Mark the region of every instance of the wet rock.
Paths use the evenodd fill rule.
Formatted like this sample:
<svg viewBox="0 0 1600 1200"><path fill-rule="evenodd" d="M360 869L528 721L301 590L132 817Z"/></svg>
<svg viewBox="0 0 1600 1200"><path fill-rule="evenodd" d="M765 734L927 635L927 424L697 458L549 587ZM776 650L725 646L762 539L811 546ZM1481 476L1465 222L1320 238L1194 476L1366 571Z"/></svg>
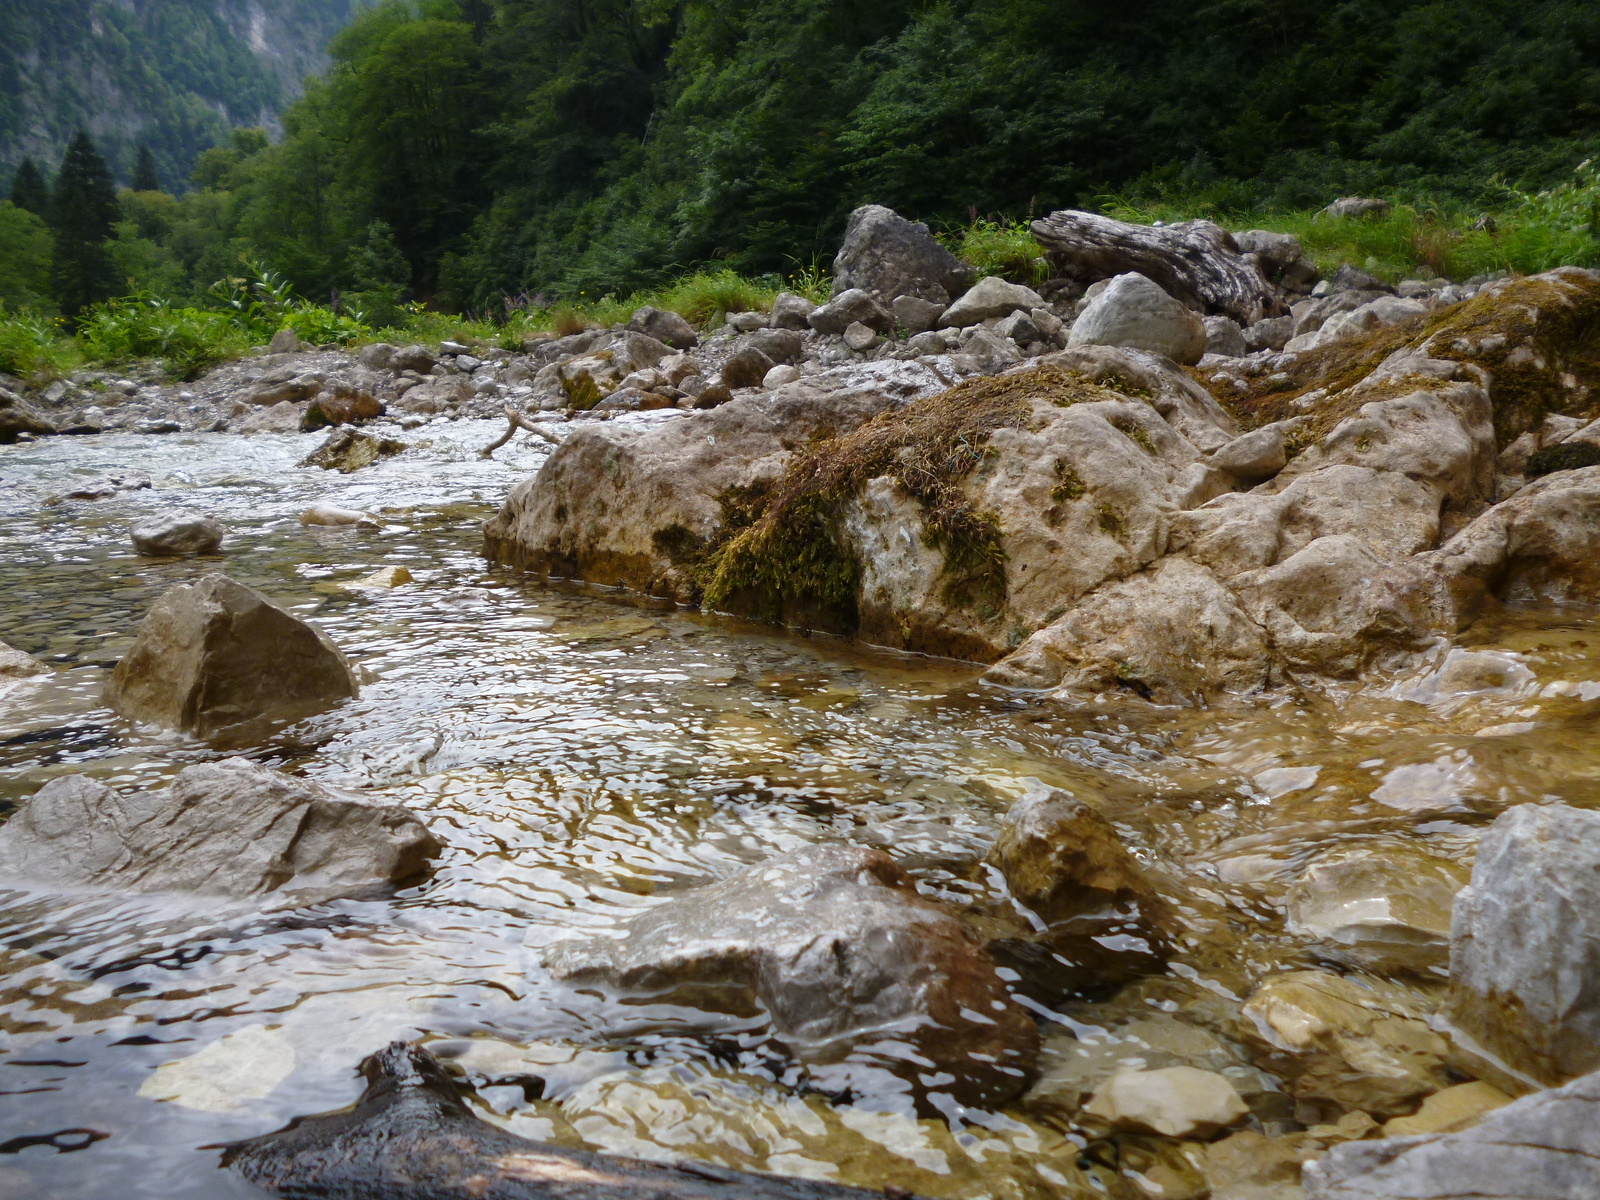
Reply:
<svg viewBox="0 0 1600 1200"><path fill-rule="evenodd" d="M270 895L273 900L303 905L411 880L443 847L406 808L336 795L239 757L184 768L165 790L121 793L83 775L61 776L38 790L0 830L0 861L7 876L55 888L92 888L139 892L176 891L241 899Z"/></svg>
<svg viewBox="0 0 1600 1200"><path fill-rule="evenodd" d="M759 387L767 372L775 366L773 359L754 346L747 346L733 353L724 363L721 370L721 381L729 388Z"/></svg>
<svg viewBox="0 0 1600 1200"><path fill-rule="evenodd" d="M358 588L389 589L413 582L413 577L409 570L403 566L394 565L382 568L363 577L351 586Z"/></svg>
<svg viewBox="0 0 1600 1200"><path fill-rule="evenodd" d="M300 521L302 525L315 526L346 526L362 524L377 525L376 519L370 514L357 510L348 509L325 502L319 502L301 513Z"/></svg>
<svg viewBox="0 0 1600 1200"><path fill-rule="evenodd" d="M1029 312L1035 308L1046 307L1042 298L1029 287L1010 283L998 277L990 276L980 280L944 311L939 320L939 328L963 328L993 318L1005 317L1018 310Z"/></svg>
<svg viewBox="0 0 1600 1200"><path fill-rule="evenodd" d="M642 334L679 351L688 350L698 345L699 337L693 326L678 313L646 306L635 311L628 325L629 329Z"/></svg>
<svg viewBox="0 0 1600 1200"><path fill-rule="evenodd" d="M195 510L186 509L168 512L142 520L131 528L131 538L137 553L151 557L174 557L217 553L227 530L221 523Z"/></svg>
<svg viewBox="0 0 1600 1200"><path fill-rule="evenodd" d="M936 329L947 304L910 295L903 295L893 300L892 311L896 325L910 334L917 334Z"/></svg>
<svg viewBox="0 0 1600 1200"><path fill-rule="evenodd" d="M233 432L246 436L261 434L287 434L300 432L305 410L302 404L286 400L249 413L233 428Z"/></svg>
<svg viewBox="0 0 1600 1200"><path fill-rule="evenodd" d="M47 506L54 506L66 501L96 501L106 499L122 492L149 489L153 486L151 478L147 473L131 470L117 470L94 477L66 491L52 496L45 501Z"/></svg>
<svg viewBox="0 0 1600 1200"><path fill-rule="evenodd" d="M340 382L329 384L307 407L302 416L301 428L308 432L324 427L355 424L374 419L384 414L386 406L366 389Z"/></svg>
<svg viewBox="0 0 1600 1200"><path fill-rule="evenodd" d="M393 344L379 342L362 347L357 356L359 363L370 370L379 371L391 370L397 349Z"/></svg>
<svg viewBox="0 0 1600 1200"><path fill-rule="evenodd" d="M38 436L47 436L57 432L55 425L15 393L0 386L0 444L14 444L21 435Z"/></svg>
<svg viewBox="0 0 1600 1200"><path fill-rule="evenodd" d="M1282 432L1274 428L1266 427L1245 434L1214 451L1207 459L1211 465L1241 481L1252 483L1268 479L1282 471L1287 464L1286 444Z"/></svg>
<svg viewBox="0 0 1600 1200"><path fill-rule="evenodd" d="M1306 1200L1556 1200L1600 1195L1600 1074L1592 1074L1559 1088L1528 1096L1488 1114L1481 1122L1461 1132L1390 1138L1344 1144L1305 1168Z"/></svg>
<svg viewBox="0 0 1600 1200"><path fill-rule="evenodd" d="M1511 1103L1513 1098L1489 1084L1479 1080L1443 1089L1426 1098L1415 1114L1391 1119L1382 1126L1382 1135L1389 1138L1453 1132L1476 1125L1484 1116Z"/></svg>
<svg viewBox="0 0 1600 1200"><path fill-rule="evenodd" d="M49 668L31 656L3 642L0 642L0 680L14 680L49 673Z"/></svg>
<svg viewBox="0 0 1600 1200"><path fill-rule="evenodd" d="M1223 316L1211 316L1203 318L1205 333L1205 353L1231 357L1241 357L1248 353L1243 329L1231 318Z"/></svg>
<svg viewBox="0 0 1600 1200"><path fill-rule="evenodd" d="M903 295L945 304L972 285L976 273L935 239L924 224L907 220L882 205L867 205L853 211L848 221L842 245L834 261L832 294L835 298L849 289L865 289L886 305Z"/></svg>
<svg viewBox="0 0 1600 1200"><path fill-rule="evenodd" d="M432 371L437 361L436 356L426 347L419 344L412 344L393 351L388 368L397 374L406 371L413 371L420 375L425 375Z"/></svg>
<svg viewBox="0 0 1600 1200"><path fill-rule="evenodd" d="M323 1115L298 1118L283 1130L227 1146L222 1162L249 1182L273 1194L305 1200L338 1200L381 1195L387 1200L436 1200L470 1196L493 1200L769 1200L881 1200L883 1193L808 1180L736 1171L700 1162L679 1165L622 1158L528 1140L480 1120L467 1105L468 1091L426 1050L397 1041L360 1064L368 1086L354 1107Z"/></svg>
<svg viewBox="0 0 1600 1200"><path fill-rule="evenodd" d="M1267 1137L1255 1131L1244 1130L1205 1146L1201 1165L1205 1183L1210 1189L1208 1200L1303 1200L1304 1194L1300 1184L1303 1163L1317 1155L1323 1148L1320 1142L1308 1147L1304 1137Z"/></svg>
<svg viewBox="0 0 1600 1200"><path fill-rule="evenodd" d="M1423 1098L1455 1082L1446 1064L1450 1048L1398 989L1381 989L1377 984L1319 971L1304 971L1272 976L1255 989L1242 1009L1239 1034L1265 1067L1286 1080L1295 1097L1386 1117L1411 1113Z"/></svg>
<svg viewBox="0 0 1600 1200"><path fill-rule="evenodd" d="M860 323L880 332L887 332L893 328L894 316L870 293L860 288L851 288L835 294L828 302L812 311L807 318L810 327L819 333L827 335L843 334L851 324Z"/></svg>
<svg viewBox="0 0 1600 1200"><path fill-rule="evenodd" d="M878 344L879 338L877 331L862 322L857 321L848 326L843 335L845 345L855 352L863 352L872 348Z"/></svg>
<svg viewBox="0 0 1600 1200"><path fill-rule="evenodd" d="M1405 847L1386 844L1333 851L1313 862L1291 888L1287 900L1287 926L1291 934L1317 942L1319 952L1336 961L1381 972L1445 970L1449 959L1451 909L1456 893L1466 881L1455 863Z"/></svg>
<svg viewBox="0 0 1600 1200"><path fill-rule="evenodd" d="M1201 317L1170 296L1145 276L1130 273L1114 277L1074 322L1069 338L1069 345L1105 345L1130 347L1157 353L1183 364L1195 364L1207 350L1206 328Z"/></svg>
<svg viewBox="0 0 1600 1200"><path fill-rule="evenodd" d="M1594 983L1600 976L1600 814L1557 804L1522 804L1503 812L1480 841L1470 884L1457 898L1451 931L1451 1020L1483 1049L1515 1070L1549 1085L1600 1068L1600 997Z"/></svg>
<svg viewBox="0 0 1600 1200"><path fill-rule="evenodd" d="M373 436L346 426L334 430L319 447L299 463L303 467L317 467L351 474L384 458L399 454L407 448L405 443L392 439Z"/></svg>
<svg viewBox="0 0 1600 1200"><path fill-rule="evenodd" d="M1180 1066L1155 1070L1126 1072L1113 1077L1092 1098L1084 1111L1111 1124L1113 1129L1181 1138L1206 1138L1242 1119L1250 1111L1233 1086L1222 1074Z"/></svg>
<svg viewBox="0 0 1600 1200"><path fill-rule="evenodd" d="M634 388L621 388L594 405L593 412L630 412L659 410L674 407L674 400L666 394Z"/></svg>
<svg viewBox="0 0 1600 1200"><path fill-rule="evenodd" d="M792 851L721 882L677 896L623 923L618 937L558 944L546 951L546 964L558 979L583 987L604 986L708 1011L770 1014L773 1032L805 1066L815 1085L829 1091L915 1088L948 1095L960 1104L993 1106L1023 1091L1033 1071L1039 1036L1031 1018L1013 1003L976 937L966 926L918 895L910 880L884 853L859 847L834 845Z"/></svg>
<svg viewBox="0 0 1600 1200"><path fill-rule="evenodd" d="M142 623L132 648L118 663L105 690L105 702L127 718L208 737L233 727L262 720L291 721L325 710L358 694L356 679L348 661L321 630L297 618L262 595L216 572L192 584L175 585L159 598Z"/></svg>
<svg viewBox="0 0 1600 1200"><path fill-rule="evenodd" d="M285 327L276 332L268 344L267 351L271 354L289 354L298 353L302 347L302 343L296 331L291 328Z"/></svg>
<svg viewBox="0 0 1600 1200"><path fill-rule="evenodd" d="M787 292L780 292L774 301L771 313L771 328L804 331L810 328L808 317L818 307L815 303L803 297Z"/></svg>

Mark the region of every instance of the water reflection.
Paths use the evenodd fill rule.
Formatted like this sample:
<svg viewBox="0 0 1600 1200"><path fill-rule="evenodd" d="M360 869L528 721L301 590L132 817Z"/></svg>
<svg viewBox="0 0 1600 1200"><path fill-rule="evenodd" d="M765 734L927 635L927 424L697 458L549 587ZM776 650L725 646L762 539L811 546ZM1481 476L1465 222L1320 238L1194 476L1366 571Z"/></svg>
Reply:
<svg viewBox="0 0 1600 1200"><path fill-rule="evenodd" d="M980 861L1008 804L1038 781L1096 799L1182 909L1190 932L1166 975L1129 988L1111 1004L1069 1006L1047 1018L1058 1072L1139 1054L1155 1062L1190 1034L1250 1086L1256 1125L1289 1118L1225 1033L1240 1000L1263 974L1316 961L1283 927L1284 897L1306 863L1330 848L1403 842L1469 864L1478 830L1507 804L1546 797L1600 804L1600 628L1581 616L1485 621L1466 641L1499 660L1437 656L1404 679L1177 711L1116 697L1075 707L985 692L975 670L540 587L483 566L477 526L544 452L519 441L485 462L474 451L499 433L492 423L459 422L404 435L416 448L350 477L295 466L315 437L66 438L0 450L0 637L50 663L55 672L0 693L0 805L13 803L56 775L82 770L115 786L150 786L216 749L129 726L99 706L100 689L146 608L164 588L216 568L219 561L155 562L134 556L125 531L134 518L175 503L201 508L231 527L220 566L323 626L371 676L359 700L245 749L261 762L410 805L448 846L433 878L388 900L341 901L282 915L171 898L0 894L0 1197L251 1196L200 1148L354 1100L356 1061L393 1037L428 1038L481 1085L489 1116L524 1134L646 1157L676 1156L951 1196L1057 1196L1114 1172L1048 1107L966 1114L952 1126L802 1094L756 1020L728 1018L710 1036L682 1037L670 1015L556 987L538 967L540 946L612 923L661 897L810 841L851 840L888 850L930 894L979 916L1004 900ZM157 487L93 503L41 504L71 481L122 466L149 471ZM378 530L303 528L297 514L316 500L379 513ZM385 590L349 586L383 566L405 566L415 582Z"/></svg>

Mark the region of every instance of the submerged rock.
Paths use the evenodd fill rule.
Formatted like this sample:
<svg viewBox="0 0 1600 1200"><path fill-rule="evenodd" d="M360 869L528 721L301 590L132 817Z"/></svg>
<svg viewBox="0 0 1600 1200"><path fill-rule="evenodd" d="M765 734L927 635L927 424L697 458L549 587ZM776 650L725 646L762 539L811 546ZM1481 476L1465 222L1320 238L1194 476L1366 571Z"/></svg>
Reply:
<svg viewBox="0 0 1600 1200"><path fill-rule="evenodd" d="M64 492L53 495L44 503L51 506L67 501L96 501L108 498L121 492L153 488L153 482L147 473L134 470L117 470L95 477Z"/></svg>
<svg viewBox="0 0 1600 1200"><path fill-rule="evenodd" d="M1476 1125L1461 1132L1398 1137L1347 1143L1307 1166L1304 1175L1307 1200L1548 1200L1571 1200L1600 1196L1600 1074L1589 1074L1561 1088L1528 1096L1488 1114Z"/></svg>
<svg viewBox="0 0 1600 1200"><path fill-rule="evenodd" d="M1442 970L1448 965L1452 902L1465 881L1459 868L1451 861L1391 844L1334 851L1310 865L1290 890L1287 900L1287 927L1292 934L1315 941L1320 952L1337 961L1382 972Z"/></svg>
<svg viewBox="0 0 1600 1200"><path fill-rule="evenodd" d="M407 447L406 443L393 439L376 437L343 425L332 432L323 444L301 461L300 466L305 467L313 466L345 473L352 473L382 459L402 453Z"/></svg>
<svg viewBox="0 0 1600 1200"><path fill-rule="evenodd" d="M602 985L629 994L711 1011L769 1014L774 1035L806 1066L815 1086L830 1092L902 1090L946 1094L960 1104L990 1108L1023 1091L1034 1069L1039 1037L1032 1018L1013 1002L974 933L955 918L919 896L906 875L882 852L853 846L823 845L790 852L721 882L677 896L625 922L615 936L557 944L546 951L546 964L559 979L580 986Z"/></svg>
<svg viewBox="0 0 1600 1200"><path fill-rule="evenodd" d="M184 509L170 512L142 520L131 528L131 539L136 550L142 555L153 557L169 557L215 554L219 549L227 530L220 522L195 510Z"/></svg>
<svg viewBox="0 0 1600 1200"><path fill-rule="evenodd" d="M1124 1072L1111 1078L1091 1099L1083 1111L1108 1122L1116 1130L1183 1138L1206 1138L1242 1119L1250 1111L1229 1079L1217 1073L1178 1065L1157 1070Z"/></svg>
<svg viewBox="0 0 1600 1200"><path fill-rule="evenodd" d="M742 1172L693 1161L679 1165L622 1158L531 1141L479 1120L465 1102L468 1091L425 1049L397 1041L360 1064L368 1087L353 1108L297 1119L281 1131L229 1145L222 1164L272 1194L304 1200L345 1200L380 1196L385 1200L669 1200L881 1200L882 1193L822 1182Z"/></svg>
<svg viewBox="0 0 1600 1200"><path fill-rule="evenodd" d="M61 776L42 787L0 829L0 869L5 876L55 888L97 888L139 892L176 891L241 899L269 895L274 899L304 905L412 879L441 851L441 845L406 808L332 795L312 785L239 758L187 767L163 791L122 793L82 775Z"/></svg>
<svg viewBox="0 0 1600 1200"><path fill-rule="evenodd" d="M1501 814L1480 841L1470 884L1455 901L1451 959L1451 1020L1483 1049L1516 1071L1551 1085L1600 1068L1600 818L1600 813L1554 804L1522 804Z"/></svg>
<svg viewBox="0 0 1600 1200"><path fill-rule="evenodd" d="M233 727L264 720L291 721L325 710L359 693L351 664L324 633L253 590L216 572L192 584L174 585L159 598L142 623L132 649L118 662L106 687L105 702L127 718L209 737Z"/></svg>

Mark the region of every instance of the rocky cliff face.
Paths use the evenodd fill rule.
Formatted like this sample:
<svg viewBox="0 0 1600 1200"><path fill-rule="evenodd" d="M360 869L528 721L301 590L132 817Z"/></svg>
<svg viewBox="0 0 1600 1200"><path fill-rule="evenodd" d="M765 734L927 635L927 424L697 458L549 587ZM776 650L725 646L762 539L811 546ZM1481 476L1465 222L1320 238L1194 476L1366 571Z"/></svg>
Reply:
<svg viewBox="0 0 1600 1200"><path fill-rule="evenodd" d="M2 9L7 35L0 43L0 164L7 170L28 154L53 167L76 127L86 127L120 170L129 170L138 144L151 145L164 181L170 187L185 179L196 153L224 137L230 127L274 124L281 109L299 93L303 78L327 65L323 47L352 14L352 0L167 0L7 0Z"/></svg>

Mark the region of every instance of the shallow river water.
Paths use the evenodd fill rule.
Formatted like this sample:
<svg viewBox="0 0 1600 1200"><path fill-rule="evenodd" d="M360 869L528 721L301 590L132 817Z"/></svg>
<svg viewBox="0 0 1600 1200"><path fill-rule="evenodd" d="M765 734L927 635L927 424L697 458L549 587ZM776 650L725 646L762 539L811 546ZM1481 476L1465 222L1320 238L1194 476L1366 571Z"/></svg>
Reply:
<svg viewBox="0 0 1600 1200"><path fill-rule="evenodd" d="M189 1198L260 1195L219 1168L216 1145L354 1100L358 1059L394 1038L422 1039L479 1083L484 1115L526 1135L646 1157L680 1157L952 1197L1059 1196L1084 1186L1126 1187L1067 1121L1025 1105L931 1121L870 1095L842 1105L805 1093L749 1020L706 1024L662 1006L627 1006L554 984L538 967L541 945L610 924L661 897L810 841L849 840L881 847L905 863L925 892L980 915L1005 899L981 861L1006 806L1033 787L1060 786L1096 801L1184 908L1194 934L1165 972L1109 1001L1042 1012L1049 1060L1077 1046L1146 1046L1127 1031L1150 1013L1177 1014L1219 1030L1262 975L1315 961L1283 931L1282 897L1305 861L1333 844L1414 842L1469 867L1477 834L1506 805L1549 796L1600 807L1600 622L1580 615L1529 614L1486 621L1462 639L1516 656L1506 687L1464 697L1407 678L1177 711L1118 696L1076 706L989 691L976 669L545 586L484 566L479 528L513 484L542 462L542 447L517 441L486 462L475 454L501 427L458 421L406 433L412 451L349 477L296 466L318 437L100 436L0 448L0 637L56 669L0 693L0 813L57 775L82 771L117 786L149 786L224 749L127 727L98 704L102 684L162 589L218 568L318 622L371 677L357 701L236 752L317 781L408 804L448 846L432 877L388 899L334 902L291 912L170 898L43 895L0 885L0 1197ZM143 561L126 539L133 518L181 503L220 517L232 530L222 560ZM97 502L43 503L72 482L117 467L149 471L156 487ZM317 500L380 513L378 529L301 527L297 514ZM1251 1124L1270 1133L1295 1128L1293 1104L1272 1104L1273 1081L1257 1077ZM415 582L388 591L350 586L387 565L406 566Z"/></svg>

